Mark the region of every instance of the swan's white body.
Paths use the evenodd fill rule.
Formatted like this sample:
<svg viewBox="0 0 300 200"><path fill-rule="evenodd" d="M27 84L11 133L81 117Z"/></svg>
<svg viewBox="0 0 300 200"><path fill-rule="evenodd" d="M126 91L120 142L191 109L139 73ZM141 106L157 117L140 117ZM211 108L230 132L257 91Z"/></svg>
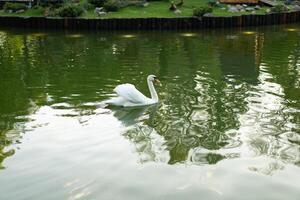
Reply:
<svg viewBox="0 0 300 200"><path fill-rule="evenodd" d="M103 102L106 104L117 106L130 107L141 106L154 104L158 103L158 96L153 84L153 81L157 80L155 75L150 75L147 77L147 81L151 96L151 98L146 97L146 96L136 89L134 85L126 83L127 84L122 84L115 87L114 91L118 96L105 101Z"/></svg>

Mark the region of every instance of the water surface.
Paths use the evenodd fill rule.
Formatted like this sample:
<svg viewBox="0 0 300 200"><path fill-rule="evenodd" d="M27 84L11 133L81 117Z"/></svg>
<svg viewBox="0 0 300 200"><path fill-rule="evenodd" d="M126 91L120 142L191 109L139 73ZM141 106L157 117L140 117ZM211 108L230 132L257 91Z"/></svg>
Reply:
<svg viewBox="0 0 300 200"><path fill-rule="evenodd" d="M26 31L10 29L0 29L0 200L69 199L207 199L228 199L295 200L300 198L300 25L295 25L235 30L218 29L210 31L178 32L103 32L99 33ZM148 74L155 74L161 79L162 87L157 87L160 99L159 105L131 109L113 108L98 108L99 102L114 95L113 90L116 85L128 82L133 84L145 94L150 95L145 81Z"/></svg>

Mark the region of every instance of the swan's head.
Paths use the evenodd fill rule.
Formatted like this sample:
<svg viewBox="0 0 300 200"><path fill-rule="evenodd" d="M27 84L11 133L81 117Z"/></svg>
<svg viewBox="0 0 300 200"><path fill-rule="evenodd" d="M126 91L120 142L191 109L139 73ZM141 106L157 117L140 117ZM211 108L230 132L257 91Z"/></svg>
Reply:
<svg viewBox="0 0 300 200"><path fill-rule="evenodd" d="M154 75L149 75L147 78L148 81L160 83L159 79Z"/></svg>

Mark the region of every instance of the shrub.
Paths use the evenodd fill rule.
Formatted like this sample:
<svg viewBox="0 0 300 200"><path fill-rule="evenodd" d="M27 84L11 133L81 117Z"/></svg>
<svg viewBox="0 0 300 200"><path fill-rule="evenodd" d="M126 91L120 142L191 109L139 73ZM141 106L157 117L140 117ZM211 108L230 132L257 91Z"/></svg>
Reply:
<svg viewBox="0 0 300 200"><path fill-rule="evenodd" d="M23 10L21 9L26 10L27 8L27 6L25 4L21 3L14 3L6 2L3 7L3 8L5 11L12 10L14 12L19 10Z"/></svg>
<svg viewBox="0 0 300 200"><path fill-rule="evenodd" d="M35 5L31 8L37 10L39 9L42 9L42 7L38 5Z"/></svg>
<svg viewBox="0 0 300 200"><path fill-rule="evenodd" d="M270 9L272 10L270 11L278 13L281 12L288 11L288 8L284 5L276 5Z"/></svg>
<svg viewBox="0 0 300 200"><path fill-rule="evenodd" d="M94 9L94 5L93 5L89 3L86 2L82 4L83 9L86 10L90 10Z"/></svg>
<svg viewBox="0 0 300 200"><path fill-rule="evenodd" d="M284 3L286 5L291 5L292 4L292 0L285 0Z"/></svg>
<svg viewBox="0 0 300 200"><path fill-rule="evenodd" d="M117 11L120 7L120 5L118 1L116 0L107 0L104 4L103 6L105 10L109 12L110 11L115 12L113 11Z"/></svg>
<svg viewBox="0 0 300 200"><path fill-rule="evenodd" d="M73 4L68 4L58 9L57 10L57 14L61 17L76 17L80 16L83 12L83 8L81 6Z"/></svg>
<svg viewBox="0 0 300 200"><path fill-rule="evenodd" d="M102 7L106 1L107 0L88 0L88 4L89 3L95 6L96 7Z"/></svg>
<svg viewBox="0 0 300 200"><path fill-rule="evenodd" d="M216 7L218 5L217 0L209 0L208 3L208 5L212 7Z"/></svg>
<svg viewBox="0 0 300 200"><path fill-rule="evenodd" d="M39 1L38 5L45 8L47 7L51 7L56 8L62 7L63 3L64 5L64 0L58 0L54 1L48 0L39 0Z"/></svg>
<svg viewBox="0 0 300 200"><path fill-rule="evenodd" d="M208 13L212 13L213 9L211 7L207 6L200 6L202 7L195 8L193 11L193 15L198 17L202 17L204 14Z"/></svg>

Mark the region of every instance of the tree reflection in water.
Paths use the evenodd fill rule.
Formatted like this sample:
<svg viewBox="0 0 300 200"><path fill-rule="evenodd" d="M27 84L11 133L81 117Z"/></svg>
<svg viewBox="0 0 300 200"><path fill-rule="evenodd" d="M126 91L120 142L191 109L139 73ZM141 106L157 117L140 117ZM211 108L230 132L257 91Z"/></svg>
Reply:
<svg viewBox="0 0 300 200"><path fill-rule="evenodd" d="M154 125L153 127L152 121L155 117L159 105L151 105L149 106L138 107L128 108L112 108L113 114L117 119L121 121L124 126L127 127L126 131L123 135L133 143L135 147L135 151L140 155L138 156L140 163L143 163L151 161L166 163L169 161L169 152L168 152L165 139L156 131Z"/></svg>
<svg viewBox="0 0 300 200"><path fill-rule="evenodd" d="M128 81L137 85L142 92L147 91L147 87L144 81L146 74L157 74L165 85L159 92L162 102L156 106L127 109L113 109L112 113L124 126L124 137L131 141L136 150L141 163L151 161L172 164L180 163L197 164L214 164L225 159L264 156L280 161L300 165L299 136L300 125L299 110L300 51L299 32L285 32L281 29L276 30L270 29L255 31L250 35L246 35L238 30L223 30L197 33L192 37L182 37L180 33L140 33L131 38L120 37L120 33L108 33L68 36L63 33L43 34L0 32L0 126L0 163L7 157L13 154L11 147L21 139L23 131L21 126L27 123L34 112L44 106L60 110L62 116L77 120L82 125L86 125L86 119L92 118L90 105L112 96L111 92L116 85ZM281 169L271 164L271 168Z"/></svg>

